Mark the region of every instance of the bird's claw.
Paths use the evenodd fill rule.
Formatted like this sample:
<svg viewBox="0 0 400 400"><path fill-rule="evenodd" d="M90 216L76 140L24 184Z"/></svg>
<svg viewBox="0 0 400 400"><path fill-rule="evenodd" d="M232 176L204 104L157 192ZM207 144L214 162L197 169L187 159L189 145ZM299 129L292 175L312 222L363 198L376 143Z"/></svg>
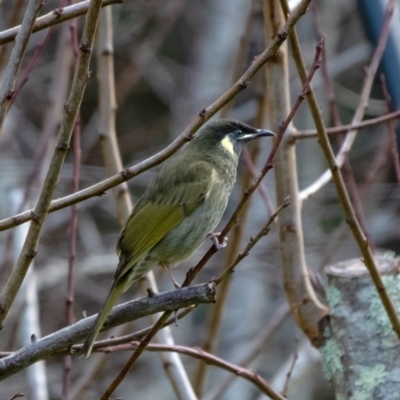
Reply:
<svg viewBox="0 0 400 400"><path fill-rule="evenodd" d="M220 233L209 233L207 236L212 242L217 250L221 250L227 246L228 237L224 237L222 243L220 243L218 239L220 235Z"/></svg>

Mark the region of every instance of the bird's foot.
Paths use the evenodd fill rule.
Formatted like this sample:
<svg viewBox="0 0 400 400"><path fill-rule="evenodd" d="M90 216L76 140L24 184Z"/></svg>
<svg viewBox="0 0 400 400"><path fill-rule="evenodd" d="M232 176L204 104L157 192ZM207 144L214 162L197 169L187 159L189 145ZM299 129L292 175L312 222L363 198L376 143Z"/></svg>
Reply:
<svg viewBox="0 0 400 400"><path fill-rule="evenodd" d="M180 289L181 287L176 280L173 275L171 271L170 270L169 266L165 264L161 264L162 268L166 271L173 284L175 288L176 289Z"/></svg>
<svg viewBox="0 0 400 400"><path fill-rule="evenodd" d="M222 243L220 243L218 239L220 235L220 233L209 233L207 236L212 242L217 250L221 250L227 246L228 238L226 237L224 237Z"/></svg>

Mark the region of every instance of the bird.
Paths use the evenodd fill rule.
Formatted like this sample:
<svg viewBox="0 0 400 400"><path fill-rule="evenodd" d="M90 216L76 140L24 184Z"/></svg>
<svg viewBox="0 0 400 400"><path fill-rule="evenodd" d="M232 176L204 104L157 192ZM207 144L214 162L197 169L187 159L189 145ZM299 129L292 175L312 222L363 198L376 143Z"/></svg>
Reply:
<svg viewBox="0 0 400 400"><path fill-rule="evenodd" d="M162 266L171 277L175 286L179 286L170 272L169 268L190 257L207 237L211 238L217 247L219 243L214 230L221 219L225 210L236 179L239 157L245 145L254 139L264 136L276 136L271 130L258 129L239 121L224 119L208 123L194 139L168 160L134 207L118 239L117 250L119 261L108 296L95 321L81 351L81 356L89 357L95 340L119 296L128 289L133 282L141 278L156 265Z"/></svg>

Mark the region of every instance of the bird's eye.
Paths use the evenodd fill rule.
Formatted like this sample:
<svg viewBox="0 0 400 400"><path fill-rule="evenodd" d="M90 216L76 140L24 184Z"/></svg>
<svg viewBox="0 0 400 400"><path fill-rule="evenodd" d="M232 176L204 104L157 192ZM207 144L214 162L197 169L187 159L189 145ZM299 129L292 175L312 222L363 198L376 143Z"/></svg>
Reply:
<svg viewBox="0 0 400 400"><path fill-rule="evenodd" d="M235 131L235 136L238 137L242 136L244 133L244 132L240 130L236 130L238 131Z"/></svg>

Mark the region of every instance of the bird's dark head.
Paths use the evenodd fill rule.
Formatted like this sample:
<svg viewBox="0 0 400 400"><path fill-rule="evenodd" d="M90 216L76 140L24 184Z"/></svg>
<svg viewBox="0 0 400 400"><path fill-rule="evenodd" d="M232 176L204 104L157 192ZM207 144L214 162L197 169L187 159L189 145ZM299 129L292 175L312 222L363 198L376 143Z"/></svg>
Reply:
<svg viewBox="0 0 400 400"><path fill-rule="evenodd" d="M193 144L202 147L205 151L216 152L214 151L222 152L235 158L239 157L240 154L247 143L259 137L266 136L276 136L272 131L262 129L258 129L238 121L225 119L223 119L218 121L212 122L202 129L198 136L194 139Z"/></svg>

